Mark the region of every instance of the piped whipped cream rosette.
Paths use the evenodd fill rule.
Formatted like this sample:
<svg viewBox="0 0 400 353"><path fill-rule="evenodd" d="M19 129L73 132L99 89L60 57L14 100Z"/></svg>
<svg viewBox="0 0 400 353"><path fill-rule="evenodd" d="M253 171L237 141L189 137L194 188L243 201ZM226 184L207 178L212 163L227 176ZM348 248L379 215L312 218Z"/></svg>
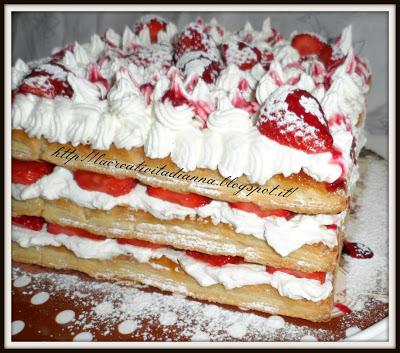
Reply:
<svg viewBox="0 0 400 353"><path fill-rule="evenodd" d="M13 260L55 268L77 270L98 278L139 282L196 298L266 312L320 321L329 320L333 299L333 285L344 236L343 231L348 212L348 200L358 176L357 157L364 143L363 128L370 74L368 63L353 52L350 26L333 42L313 33L294 33L288 41L266 20L259 32L249 22L237 33L229 32L214 19L207 23L200 18L179 30L173 24L158 16L144 16L135 26L127 26L121 35L109 28L103 36L93 35L88 44L71 43L55 49L49 58L27 64L18 59L12 73L13 172L12 176L13 218Z"/></svg>

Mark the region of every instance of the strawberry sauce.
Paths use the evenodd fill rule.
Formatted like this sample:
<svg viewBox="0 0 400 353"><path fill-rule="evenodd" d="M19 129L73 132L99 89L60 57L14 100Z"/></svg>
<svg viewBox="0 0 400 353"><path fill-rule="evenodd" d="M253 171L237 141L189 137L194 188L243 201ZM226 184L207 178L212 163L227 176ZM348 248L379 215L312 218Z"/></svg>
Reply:
<svg viewBox="0 0 400 353"><path fill-rule="evenodd" d="M344 313L347 314L349 314L353 311L345 305L340 303L334 303L334 306Z"/></svg>
<svg viewBox="0 0 400 353"><path fill-rule="evenodd" d="M343 253L353 258L362 259L368 259L373 257L374 255L373 251L362 243L352 242L345 241L343 247Z"/></svg>

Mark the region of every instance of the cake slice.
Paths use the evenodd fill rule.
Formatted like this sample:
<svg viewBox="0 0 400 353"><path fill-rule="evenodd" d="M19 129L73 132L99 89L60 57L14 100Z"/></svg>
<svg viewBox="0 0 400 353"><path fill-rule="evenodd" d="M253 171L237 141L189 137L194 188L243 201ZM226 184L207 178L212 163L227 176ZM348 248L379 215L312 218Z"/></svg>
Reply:
<svg viewBox="0 0 400 353"><path fill-rule="evenodd" d="M313 321L329 321L332 306L335 280L353 186L358 178L357 157L364 143L363 130L371 74L365 61L352 51L350 26L332 42L312 33L294 34L288 42L266 20L260 33L249 26L236 34L228 33L214 21L207 23L200 19L188 25L179 33L174 25L157 16L147 16L139 21L133 31L127 27L122 36L109 29L102 38L94 34L90 43L68 45L45 59L27 64L19 60L13 69L12 144L12 166L13 260L58 269L76 270L97 278L120 281L130 285L141 283L194 298L268 313L298 317Z"/></svg>

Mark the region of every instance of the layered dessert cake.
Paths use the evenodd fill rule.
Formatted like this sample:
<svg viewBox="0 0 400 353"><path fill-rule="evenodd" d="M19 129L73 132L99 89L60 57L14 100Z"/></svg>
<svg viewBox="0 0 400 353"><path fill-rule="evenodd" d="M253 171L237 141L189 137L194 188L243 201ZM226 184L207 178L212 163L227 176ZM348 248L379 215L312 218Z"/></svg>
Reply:
<svg viewBox="0 0 400 353"><path fill-rule="evenodd" d="M363 131L371 74L367 62L352 51L351 27L346 27L337 38L329 40L313 33L294 33L287 40L266 20L258 32L249 23L238 33L229 33L213 19L209 24L199 19L179 31L174 24L156 16L147 16L120 35L109 28L103 36L93 35L90 42L82 45L76 42L54 50L51 56L27 64L18 59L12 71L12 254L13 260L57 269L76 270L97 278L122 282L128 285L140 283L197 299L268 313L302 318L316 322L329 320L333 304L335 277L344 237L344 228L349 211L349 201L358 175L357 158L365 142Z"/></svg>

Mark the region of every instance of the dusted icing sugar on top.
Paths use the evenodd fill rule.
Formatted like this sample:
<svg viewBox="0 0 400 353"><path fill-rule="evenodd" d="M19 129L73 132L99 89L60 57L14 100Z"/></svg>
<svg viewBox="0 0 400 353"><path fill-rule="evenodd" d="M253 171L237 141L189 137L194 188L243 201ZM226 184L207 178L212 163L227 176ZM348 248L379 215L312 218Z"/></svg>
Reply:
<svg viewBox="0 0 400 353"><path fill-rule="evenodd" d="M93 35L90 43L66 45L40 64L44 75L32 77L36 63L27 65L19 60L13 70L13 105L13 128L25 130L31 137L43 137L52 142L79 144L90 144L94 148L106 150L113 144L118 148L144 147L146 155L151 158L163 158L169 156L177 166L186 171L202 168L216 169L225 177L246 175L250 181L262 184L275 174L292 175L302 170L318 181L334 182L342 173L329 150L312 128L308 127L304 137L298 128L297 136L303 138L312 137L319 146L295 162L290 160L295 149L274 139L277 144L262 140L263 136L253 126L259 115L259 107L283 85L306 90L322 104L323 112L318 109L317 101L302 96L300 102L305 112L315 115L322 125L324 112L328 120L335 114L343 114L352 125L329 125L329 133L332 134L334 147L342 153L346 172L352 169L350 138L357 134L356 121L363 108L370 74L368 66L362 59L354 55L351 46L351 29L347 28L332 47L332 57L326 60L311 56L304 57L272 27L268 19L259 32L248 23L241 32L230 34L213 19L208 25L201 19L188 25L179 33L173 24L157 16L143 17L133 29L127 27L121 35L110 29L101 37ZM239 132L233 132L229 126L224 127L221 119L218 131L213 131L207 123L210 118L230 116L248 116L250 127ZM177 86L187 102L171 100L167 93ZM218 104L227 99L231 106Z"/></svg>

